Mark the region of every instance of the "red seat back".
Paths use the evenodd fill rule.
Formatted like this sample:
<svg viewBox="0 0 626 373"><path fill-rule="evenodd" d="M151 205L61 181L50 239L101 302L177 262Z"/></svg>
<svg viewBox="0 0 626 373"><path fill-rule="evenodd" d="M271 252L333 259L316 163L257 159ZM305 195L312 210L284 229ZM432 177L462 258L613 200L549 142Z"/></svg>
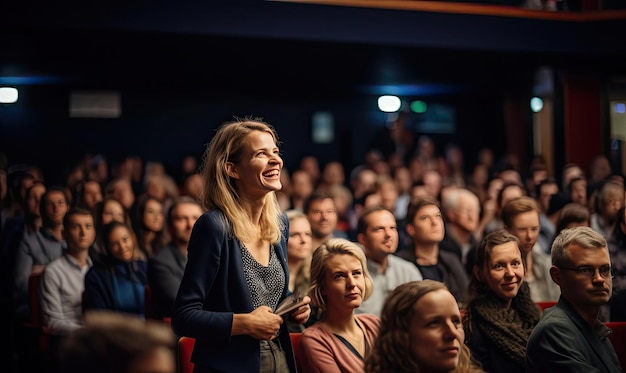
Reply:
<svg viewBox="0 0 626 373"><path fill-rule="evenodd" d="M195 339L190 337L183 336L179 339L178 344L178 373L193 373L194 365L191 361L191 357L192 353L195 343Z"/></svg>
<svg viewBox="0 0 626 373"><path fill-rule="evenodd" d="M622 367L626 367L626 322L606 322L605 325L613 330L613 333L609 337L610 340L618 356L620 363Z"/></svg>
<svg viewBox="0 0 626 373"><path fill-rule="evenodd" d="M555 306L557 302L555 301L539 301L541 302L536 302L537 306L539 307L542 312L546 309L551 307Z"/></svg>
<svg viewBox="0 0 626 373"><path fill-rule="evenodd" d="M295 359L298 370L301 370L299 365L298 362L299 355L297 354L299 353L300 339L302 333L298 332L291 332L290 335L292 347L294 354Z"/></svg>

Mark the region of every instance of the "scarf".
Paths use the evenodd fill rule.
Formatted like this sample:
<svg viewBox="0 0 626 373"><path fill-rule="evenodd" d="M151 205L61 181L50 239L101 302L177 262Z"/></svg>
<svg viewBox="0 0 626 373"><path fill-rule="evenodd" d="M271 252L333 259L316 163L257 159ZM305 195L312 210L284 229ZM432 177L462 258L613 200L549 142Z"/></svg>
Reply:
<svg viewBox="0 0 626 373"><path fill-rule="evenodd" d="M508 309L503 309L501 300L493 294L475 301L471 310L471 317L475 320L479 330L491 341L496 349L509 359L520 366L525 367L526 346L528 337L540 318L540 313L537 306L530 297L530 291L528 285L524 282L520 288L518 294L513 299Z"/></svg>

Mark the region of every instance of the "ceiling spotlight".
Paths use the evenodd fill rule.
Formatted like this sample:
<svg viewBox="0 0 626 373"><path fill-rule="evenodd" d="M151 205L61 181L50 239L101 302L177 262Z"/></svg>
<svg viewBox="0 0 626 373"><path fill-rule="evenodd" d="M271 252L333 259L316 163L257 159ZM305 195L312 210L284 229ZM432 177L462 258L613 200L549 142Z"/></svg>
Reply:
<svg viewBox="0 0 626 373"><path fill-rule="evenodd" d="M537 97L533 97L530 101L530 106L532 111L536 113L540 112L543 108L543 101L541 98Z"/></svg>
<svg viewBox="0 0 626 373"><path fill-rule="evenodd" d="M18 92L16 88L10 87L0 87L0 103L10 104L11 103L15 103L18 99Z"/></svg>
<svg viewBox="0 0 626 373"><path fill-rule="evenodd" d="M383 112L395 112L399 110L401 106L401 101L399 97L390 95L386 95L378 97L378 105L379 109Z"/></svg>

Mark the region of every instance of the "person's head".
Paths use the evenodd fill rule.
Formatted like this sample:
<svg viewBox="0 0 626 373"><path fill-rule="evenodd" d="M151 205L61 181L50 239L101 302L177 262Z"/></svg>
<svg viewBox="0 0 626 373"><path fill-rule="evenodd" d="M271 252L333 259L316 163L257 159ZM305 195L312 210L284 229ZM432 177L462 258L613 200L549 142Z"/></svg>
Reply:
<svg viewBox="0 0 626 373"><path fill-rule="evenodd" d="M177 246L187 248L193 227L198 218L202 215L203 211L202 206L193 198L188 196L178 197L170 207L167 214L167 225L169 234L173 243Z"/></svg>
<svg viewBox="0 0 626 373"><path fill-rule="evenodd" d="M411 177L410 170L404 166L394 168L393 173L393 179L398 189L399 194L407 194L410 190L413 183Z"/></svg>
<svg viewBox="0 0 626 373"><path fill-rule="evenodd" d="M558 185L556 181L551 178L547 178L538 183L535 187L535 193L540 209L543 213L547 213L549 206L550 200L553 195L559 192Z"/></svg>
<svg viewBox="0 0 626 373"><path fill-rule="evenodd" d="M116 221L113 221L103 227L102 237L104 245L109 258L115 261L128 262L136 258L136 244L134 234L130 226L124 223Z"/></svg>
<svg viewBox="0 0 626 373"><path fill-rule="evenodd" d="M475 251L475 261L469 286L469 298L473 299L490 296L492 294L499 298L503 303L510 304L511 300L516 296L523 282L525 274L525 265L523 249L518 238L505 230L497 230L485 236Z"/></svg>
<svg viewBox="0 0 626 373"><path fill-rule="evenodd" d="M282 212L274 192L282 189L281 178L283 163L280 153L278 135L272 126L257 118L244 118L224 123L217 130L207 147L203 159L202 171L205 187L202 199L205 209L219 208L227 215L236 237L246 240L251 234L250 218L241 205L242 201L262 201L263 205L260 225L265 228L261 234L271 242L278 242L280 235L280 218Z"/></svg>
<svg viewBox="0 0 626 373"><path fill-rule="evenodd" d="M560 211L558 217L555 230L555 234L559 233L564 229L571 228L579 226L590 226L590 212L588 207L581 205L577 203L569 203L564 206Z"/></svg>
<svg viewBox="0 0 626 373"><path fill-rule="evenodd" d="M568 163L563 167L562 174L562 181L561 179L562 185L561 184L562 190L566 190L569 184L573 178L578 177L585 177L585 173L579 165L575 163Z"/></svg>
<svg viewBox="0 0 626 373"><path fill-rule="evenodd" d="M498 193L497 200L497 204L500 208L507 204L507 202L513 199L527 195L523 187L520 183L514 182L507 182L505 181Z"/></svg>
<svg viewBox="0 0 626 373"><path fill-rule="evenodd" d="M313 247L312 238L311 225L306 215L300 210L292 209L286 212L290 224L289 227L288 254L290 261L300 262L308 258L312 255Z"/></svg>
<svg viewBox="0 0 626 373"><path fill-rule="evenodd" d="M300 199L305 199L313 193L314 187L313 180L308 172L301 170L297 170L291 174L292 197Z"/></svg>
<svg viewBox="0 0 626 373"><path fill-rule="evenodd" d="M333 238L326 241L313 252L311 263L311 286L308 294L311 298L311 304L317 307L323 315L329 312L341 312L358 308L364 300L368 299L373 290L372 280L367 268L365 253L358 245L348 240L340 238Z"/></svg>
<svg viewBox="0 0 626 373"><path fill-rule="evenodd" d="M584 312L596 312L599 307L609 301L612 293L612 268L606 240L601 234L589 227L574 227L576 228L565 229L556 237L553 243L551 253L552 265L550 272L552 279L561 289L561 296L571 303L575 308Z"/></svg>
<svg viewBox="0 0 626 373"><path fill-rule="evenodd" d="M524 185L523 184L522 178L519 171L517 167L511 164L507 164L498 172L498 176L503 179L505 183L512 183L520 185Z"/></svg>
<svg viewBox="0 0 626 373"><path fill-rule="evenodd" d="M587 192L587 182L586 178L582 177L574 177L568 185L568 190L571 200L584 206L587 206L587 199L588 201Z"/></svg>
<svg viewBox="0 0 626 373"><path fill-rule="evenodd" d="M509 201L501 210L501 216L505 229L518 238L522 245L525 255L530 252L537 241L540 232L539 217L539 209L536 202L532 197L522 196Z"/></svg>
<svg viewBox="0 0 626 373"><path fill-rule="evenodd" d="M357 225L357 241L363 246L368 259L380 264L386 262L387 256L393 254L397 250L399 238L396 220L392 211L384 207L380 206L364 210L359 217Z"/></svg>
<svg viewBox="0 0 626 373"><path fill-rule="evenodd" d="M529 174L526 181L528 190L534 193L538 185L543 181L548 179L549 175L548 170L545 164L541 163L537 163L530 166Z"/></svg>
<svg viewBox="0 0 626 373"><path fill-rule="evenodd" d="M118 200L123 205L125 209L131 209L135 202L135 195L133 190L132 185L129 179L121 178L116 179L108 183L105 189L105 197L112 197Z"/></svg>
<svg viewBox="0 0 626 373"><path fill-rule="evenodd" d="M35 183L25 191L25 199L26 203L25 212L28 215L41 217L41 212L40 207L42 198L46 191L46 186L42 183Z"/></svg>
<svg viewBox="0 0 626 373"><path fill-rule="evenodd" d="M107 198L99 205L100 207L98 210L100 222L99 226L103 226L113 221L129 223L129 220L127 212L123 205L117 199L113 198Z"/></svg>
<svg viewBox="0 0 626 373"><path fill-rule="evenodd" d="M422 175L422 182L428 193L431 197L436 198L439 196L440 191L442 187L442 176L438 171L430 169L431 170L425 170Z"/></svg>
<svg viewBox="0 0 626 373"><path fill-rule="evenodd" d="M362 197L367 193L375 190L376 182L378 176L373 170L363 165L359 165L353 169L350 175L350 187L354 195L355 200L356 199L364 198Z"/></svg>
<svg viewBox="0 0 626 373"><path fill-rule="evenodd" d="M605 221L609 225L613 224L617 215L617 211L624 206L625 198L624 186L613 182L605 182L599 190L596 200L596 210Z"/></svg>
<svg viewBox="0 0 626 373"><path fill-rule="evenodd" d="M313 155L309 155L304 157L300 160L299 169L304 171L309 174L314 184L317 184L321 173L319 163L316 157L312 156Z"/></svg>
<svg viewBox="0 0 626 373"><path fill-rule="evenodd" d="M225 123L217 130L206 151L203 169L205 177L205 201L208 207L222 207L229 203L224 199L229 198L237 200L241 199L254 198L259 195L275 197L273 191L281 190L280 175L283 167L283 163L278 146L278 135L272 126L258 119L244 119Z"/></svg>
<svg viewBox="0 0 626 373"><path fill-rule="evenodd" d="M354 201L352 193L349 188L343 185L332 185L327 190L333 197L337 213L338 219L346 219L349 211Z"/></svg>
<svg viewBox="0 0 626 373"><path fill-rule="evenodd" d="M412 200L408 205L406 219L406 230L408 234L412 239L414 245L421 244L437 244L443 240L445 233L443 218L438 202L433 198L429 196Z"/></svg>
<svg viewBox="0 0 626 373"><path fill-rule="evenodd" d="M65 215L63 221L63 235L67 245L67 249L71 251L79 251L86 252L94 242L96 237L96 232L93 215L90 211L85 208L77 207L72 207Z"/></svg>
<svg viewBox="0 0 626 373"><path fill-rule="evenodd" d="M605 155L601 154L594 157L591 163L590 168L590 180L593 182L604 180L612 173L612 169L609 160Z"/></svg>
<svg viewBox="0 0 626 373"><path fill-rule="evenodd" d="M337 225L338 219L333 195L327 192L319 191L321 192L315 192L307 198L304 204L303 210L310 222L312 231L314 237L320 239L331 237Z"/></svg>
<svg viewBox="0 0 626 373"><path fill-rule="evenodd" d="M95 211L97 204L103 200L103 196L102 189L100 183L93 179L87 179L77 183L72 190L73 194L72 199L72 204L75 206L84 207L91 210L91 211Z"/></svg>
<svg viewBox="0 0 626 373"><path fill-rule="evenodd" d="M474 193L467 189L463 188L454 188L447 193L445 197L442 197L442 202L446 216L449 220L449 222L464 232L474 232L478 227L480 216L480 203L479 199Z"/></svg>
<svg viewBox="0 0 626 373"><path fill-rule="evenodd" d="M160 232L164 229L164 207L163 202L155 197L145 194L140 197L137 206L137 220L139 229L143 231Z"/></svg>
<svg viewBox="0 0 626 373"><path fill-rule="evenodd" d="M469 348L464 344L465 335L459 308L454 297L442 282L431 280L407 282L396 287L387 297L381 315L381 323L379 333L371 354L366 363L366 371L371 372L452 372L459 368L471 365Z"/></svg>
<svg viewBox="0 0 626 373"><path fill-rule="evenodd" d="M204 181L201 174L195 173L191 173L186 176L183 182L183 194L191 197L198 201L200 201L201 196L204 185Z"/></svg>
<svg viewBox="0 0 626 373"><path fill-rule="evenodd" d="M62 341L59 354L60 370L65 373L176 373L176 337L169 326L150 320L145 321L133 316L109 311L87 311L84 318L84 326L74 331Z"/></svg>
<svg viewBox="0 0 626 373"><path fill-rule="evenodd" d="M326 186L335 185L343 185L345 181L345 174L343 165L340 162L334 161L328 163L324 166L323 171L321 176L323 185L324 183Z"/></svg>
<svg viewBox="0 0 626 373"><path fill-rule="evenodd" d="M69 200L65 188L54 186L46 189L48 190L43 194L40 205L40 214L42 218L42 222L44 227L62 226L63 218L69 208Z"/></svg>

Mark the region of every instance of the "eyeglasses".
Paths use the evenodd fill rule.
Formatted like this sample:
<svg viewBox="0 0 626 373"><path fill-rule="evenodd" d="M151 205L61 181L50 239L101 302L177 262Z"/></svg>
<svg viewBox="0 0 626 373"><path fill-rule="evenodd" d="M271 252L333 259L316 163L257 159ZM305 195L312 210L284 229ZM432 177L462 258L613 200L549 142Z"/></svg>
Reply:
<svg viewBox="0 0 626 373"><path fill-rule="evenodd" d="M597 268L589 266L583 266L575 268L571 268L559 266L557 266L558 268L577 272L578 275L582 277L587 277L591 279L595 278L596 271L599 272L600 276L604 278L614 278L614 269L610 266L607 265Z"/></svg>

